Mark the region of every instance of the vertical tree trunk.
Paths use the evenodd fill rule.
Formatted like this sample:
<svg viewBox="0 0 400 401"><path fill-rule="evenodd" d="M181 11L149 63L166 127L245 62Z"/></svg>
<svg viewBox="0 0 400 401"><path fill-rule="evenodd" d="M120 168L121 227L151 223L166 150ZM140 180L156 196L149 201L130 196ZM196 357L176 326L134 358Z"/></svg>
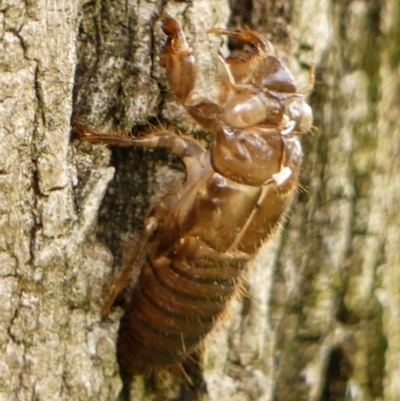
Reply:
<svg viewBox="0 0 400 401"><path fill-rule="evenodd" d="M88 246L87 237L108 184L113 174L113 168L105 167L91 172L84 185L78 182L75 153L69 142L70 120L72 109L72 93L76 60L75 47L79 7L79 2L15 2L1 3L0 113L1 157L1 217L0 346L0 400L43 400L112 399L119 391L120 383L114 350L115 334L118 322L101 325L98 305L111 257L108 251L99 244Z"/></svg>
<svg viewBox="0 0 400 401"><path fill-rule="evenodd" d="M229 1L105 1L81 2L72 1L0 4L0 194L0 352L0 400L115 400L122 387L114 349L121 309L116 307L108 318L102 321L99 313L110 283L124 262L124 251L140 231L144 210L185 174L179 162L165 151L109 150L70 140L70 119L72 111L91 127L126 131L161 121L193 135L205 135L186 115L169 92L162 69L158 66L161 42L160 16L164 11L180 19L202 62L200 90L211 94L216 86L215 54L221 39L206 33L211 26L242 25L266 34L276 44L277 52L294 73L300 87L307 85L310 65L314 59L317 80L311 102L315 115L313 134L304 137L304 161L301 180L304 190L298 192L288 222L250 265L246 296L233 302L229 314L205 341L201 366L192 366L192 385L181 375L165 372L151 388L138 377L131 387L131 400L310 400L397 401L400 397L399 377L400 341L399 303L400 285L399 157L400 145L399 102L400 7L397 0L378 1L360 0L269 0Z"/></svg>

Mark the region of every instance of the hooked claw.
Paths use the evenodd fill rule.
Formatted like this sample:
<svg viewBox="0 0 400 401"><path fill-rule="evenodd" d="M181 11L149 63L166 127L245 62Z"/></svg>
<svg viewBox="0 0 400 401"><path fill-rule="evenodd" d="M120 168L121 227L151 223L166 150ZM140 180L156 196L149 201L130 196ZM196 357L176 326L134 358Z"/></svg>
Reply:
<svg viewBox="0 0 400 401"><path fill-rule="evenodd" d="M243 30L227 28L212 28L207 32L214 34L225 35L247 48L236 50L228 56L222 58L229 68L235 84L239 85L243 85L249 84L259 89L265 89L288 93L295 93L296 91L294 80L290 72L277 57L274 56L274 49L271 43L262 36L250 30Z"/></svg>
<svg viewBox="0 0 400 401"><path fill-rule="evenodd" d="M208 33L221 35L225 35L244 45L248 45L259 49L268 53L273 51L273 48L269 41L264 38L256 33L250 30L244 30L229 28L223 29L225 28L220 28L214 27L208 31Z"/></svg>
<svg viewBox="0 0 400 401"><path fill-rule="evenodd" d="M168 37L163 49L161 57L160 64L166 71L169 83L173 94L178 98L181 103L185 102L193 89L196 75L195 59L193 50L186 40L183 30L179 22L167 14L163 14L162 30Z"/></svg>
<svg viewBox="0 0 400 401"><path fill-rule="evenodd" d="M188 44L185 35L181 26L179 22L168 14L164 13L161 17L163 21L162 25L162 29L164 33L168 36L168 42L170 46L172 51L178 53L186 53L191 54L192 50Z"/></svg>

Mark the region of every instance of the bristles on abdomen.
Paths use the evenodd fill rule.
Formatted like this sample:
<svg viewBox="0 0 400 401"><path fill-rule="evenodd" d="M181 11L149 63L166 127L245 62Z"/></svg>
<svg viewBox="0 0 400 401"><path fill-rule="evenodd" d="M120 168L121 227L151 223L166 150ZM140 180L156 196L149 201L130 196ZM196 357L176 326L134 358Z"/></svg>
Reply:
<svg viewBox="0 0 400 401"><path fill-rule="evenodd" d="M143 372L143 368L147 365L175 365L181 362L195 350L206 335L211 331L219 317L225 310L228 301L236 293L238 277L242 274L239 266L226 266L206 267L192 266L182 259L171 260L164 257L154 262L149 260L143 268L138 281L134 289L129 306L122 318L118 343L121 367L125 373L131 375ZM215 274L219 271L220 275Z"/></svg>

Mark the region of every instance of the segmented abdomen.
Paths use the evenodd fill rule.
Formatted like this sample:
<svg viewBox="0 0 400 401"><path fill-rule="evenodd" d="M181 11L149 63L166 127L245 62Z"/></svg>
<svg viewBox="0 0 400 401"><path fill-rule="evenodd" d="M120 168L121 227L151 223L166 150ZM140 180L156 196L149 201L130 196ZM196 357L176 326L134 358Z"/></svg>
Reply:
<svg viewBox="0 0 400 401"><path fill-rule="evenodd" d="M148 260L141 273L132 295L130 305L123 318L121 324L118 348L123 369L132 374L143 372L143 368L149 365L174 365L185 359L198 345L205 336L213 327L217 318L225 309L227 303L237 288L237 283L243 269L244 263L225 263L217 265L206 260L198 260L196 265L189 265L184 259L161 257L155 260Z"/></svg>

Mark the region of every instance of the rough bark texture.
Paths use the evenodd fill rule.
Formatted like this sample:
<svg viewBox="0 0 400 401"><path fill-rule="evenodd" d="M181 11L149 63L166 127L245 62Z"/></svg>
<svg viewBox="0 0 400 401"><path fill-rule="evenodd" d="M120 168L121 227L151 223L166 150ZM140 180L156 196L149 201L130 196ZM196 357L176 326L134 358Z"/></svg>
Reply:
<svg viewBox="0 0 400 401"><path fill-rule="evenodd" d="M111 257L109 251L97 244L89 244L87 238L108 183L113 174L113 168L107 167L92 170L85 183L78 180L76 155L69 142L70 120L72 109L72 93L76 60L75 45L78 22L79 2L32 2L7 1L0 4L1 31L0 70L1 199L0 330L0 400L110 399L117 394L120 384L114 353L116 322L103 325L100 321L98 300L101 294Z"/></svg>
<svg viewBox="0 0 400 401"><path fill-rule="evenodd" d="M246 297L234 301L229 314L206 340L201 365L188 366L194 385L175 372L161 372L155 384L137 378L132 386L130 400L291 401L376 400L395 401L400 400L400 176L400 97L400 6L398 0L301 0L205 1L104 1L22 2L10 0L0 3L0 349L0 400L115 400L122 389L115 353L116 336L121 309L117 307L103 322L99 313L110 283L124 262L124 252L140 231L144 210L184 176L181 164L165 151L110 150L70 140L70 117L73 112L92 128L128 130L159 121L195 135L205 136L184 113L168 91L164 73L158 64L162 36L159 16L165 11L181 20L201 59L201 89L208 94L213 92L216 73L212 56L221 40L205 33L211 26L242 25L266 33L277 46L278 54L290 67L301 86L307 84L309 67L314 57L318 82L310 99L315 113L315 130L303 139L305 158L301 182L305 189L295 199L290 218L273 242L266 244L250 268Z"/></svg>

